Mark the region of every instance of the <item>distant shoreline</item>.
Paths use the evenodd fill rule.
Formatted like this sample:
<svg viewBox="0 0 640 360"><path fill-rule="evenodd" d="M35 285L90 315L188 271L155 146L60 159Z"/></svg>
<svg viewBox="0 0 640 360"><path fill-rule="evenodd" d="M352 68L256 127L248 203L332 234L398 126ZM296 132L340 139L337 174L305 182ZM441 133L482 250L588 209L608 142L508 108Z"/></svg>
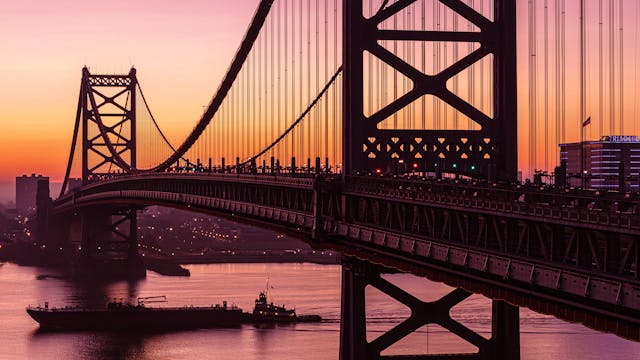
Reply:
<svg viewBox="0 0 640 360"><path fill-rule="evenodd" d="M143 256L143 261L147 269L165 276L190 276L190 271L182 266L191 265L222 264L243 264L266 263L312 263L322 265L336 265L340 264L340 256L337 254L332 255L312 254L291 254L287 256L279 256L276 258L262 254L248 255L239 255L217 254L213 256L201 256L195 255L191 256L169 257L161 257Z"/></svg>
<svg viewBox="0 0 640 360"><path fill-rule="evenodd" d="M141 253L141 258L146 269L165 276L190 276L190 271L182 265L203 264L231 264L236 263L240 264L259 263L311 263L325 265L340 265L340 253L335 253L306 251L300 252L287 250L229 250L222 250L202 254L181 254L177 256ZM39 247L35 247L30 244L13 244L3 246L0 252L0 262L10 262L22 266L29 266L44 267L72 273L71 264L65 262L63 257L55 256Z"/></svg>
<svg viewBox="0 0 640 360"><path fill-rule="evenodd" d="M167 257L166 260L176 264L184 265L197 264L241 263L300 263L304 262L322 264L340 264L340 255L302 255L294 254L275 257L266 255L240 255L228 255L202 256Z"/></svg>

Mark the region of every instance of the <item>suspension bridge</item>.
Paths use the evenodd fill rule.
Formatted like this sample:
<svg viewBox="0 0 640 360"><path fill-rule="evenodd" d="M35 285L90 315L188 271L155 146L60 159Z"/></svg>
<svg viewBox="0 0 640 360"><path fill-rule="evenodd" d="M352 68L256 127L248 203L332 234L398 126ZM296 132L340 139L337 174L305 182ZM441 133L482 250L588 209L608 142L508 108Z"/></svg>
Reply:
<svg viewBox="0 0 640 360"><path fill-rule="evenodd" d="M593 190L568 187L556 144L585 135L587 114L598 108L596 135L636 130L625 112L623 1L600 1L595 9L559 1L462 0L275 0L261 1L223 81L190 134L180 145L172 145L151 112L134 68L127 74L94 74L83 68L74 131L64 185L56 201L45 190L38 194L38 234L48 234L55 247L72 245L75 257L91 264L90 269L109 268L131 273L144 272L137 250L136 211L155 204L219 215L296 234L316 246L340 250L343 256L340 359L404 358L382 355L386 349L425 324L437 324L477 347L477 354L415 355L419 359L519 359L519 306L635 340L640 340L639 222L640 204L637 192ZM373 286L411 309L411 317L373 340L366 341L365 287ZM476 292L493 300L492 336L487 339L450 317L449 309ZM452 285L456 290L434 302L423 302L380 276L389 271L408 272ZM528 111L518 111L518 28L516 17L528 14L527 82ZM597 17L598 96L594 102L583 90L595 80L588 77L593 36L586 28ZM518 168L531 177L534 169L555 170L554 184L519 182ZM543 51L538 51L539 16L543 14ZM568 65L574 44L579 46L578 66ZM566 29L574 29L573 18L578 19L579 42ZM518 116L527 118L520 130L526 134L519 139ZM525 139L526 157L517 159ZM580 91L570 91L572 81ZM541 79L543 92L536 90Z"/></svg>

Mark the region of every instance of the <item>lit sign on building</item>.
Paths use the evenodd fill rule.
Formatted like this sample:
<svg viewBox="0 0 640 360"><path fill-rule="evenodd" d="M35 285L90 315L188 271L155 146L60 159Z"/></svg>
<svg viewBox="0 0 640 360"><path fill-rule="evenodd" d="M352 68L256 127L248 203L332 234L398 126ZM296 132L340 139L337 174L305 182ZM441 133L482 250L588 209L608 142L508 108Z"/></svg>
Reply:
<svg viewBox="0 0 640 360"><path fill-rule="evenodd" d="M600 141L612 142L617 143L638 142L640 142L640 137L638 136L603 136Z"/></svg>

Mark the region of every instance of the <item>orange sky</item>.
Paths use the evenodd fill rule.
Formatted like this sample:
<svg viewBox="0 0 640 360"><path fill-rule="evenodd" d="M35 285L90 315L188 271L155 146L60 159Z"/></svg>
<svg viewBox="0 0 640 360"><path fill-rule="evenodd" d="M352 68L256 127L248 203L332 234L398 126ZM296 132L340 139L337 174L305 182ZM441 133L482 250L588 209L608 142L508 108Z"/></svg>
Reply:
<svg viewBox="0 0 640 360"><path fill-rule="evenodd" d="M25 0L17 2L0 2L0 120L0 181L11 181L17 174L37 172L51 176L53 181L60 181L64 173L75 113L81 69L85 64L95 73L126 73L133 64L138 70L138 77L155 116L173 143L178 144L191 129L214 92L235 51L259 0L214 1L192 0L163 2L148 0L137 1L115 0L105 3L70 0L51 1L39 0ZM518 20L520 158L522 167L528 167L526 149L528 136L527 29L527 1L519 1ZM635 61L638 51L635 46L638 31L634 21L640 8L636 0L625 1L626 47L627 89L625 112L628 123L624 128L630 133L638 130L635 121L636 107L633 100L637 75ZM577 86L576 55L577 1L568 0L567 92L572 94ZM588 6L591 42L597 35L596 0L588 0ZM568 140L576 140L577 113L572 99L568 115L572 120ZM597 114L597 89L590 85L588 116ZM588 64L590 81L595 81L594 70L598 60L592 57ZM541 35L542 11L538 10L538 31ZM543 73L542 62L538 59L538 75ZM589 50L594 56L598 49L591 44ZM537 47L542 50L542 38L540 34ZM543 82L539 78L538 85L541 92ZM551 151L556 151L554 138ZM537 142L542 145L544 135ZM538 104L544 99L539 95Z"/></svg>
<svg viewBox="0 0 640 360"><path fill-rule="evenodd" d="M115 0L107 3L72 0L51 1L26 0L17 2L5 1L0 3L0 134L0 181L9 181L16 175L35 172L50 175L55 182L63 176L72 132L82 67L86 64L95 73L126 73L133 64L138 70L138 76L158 120L173 142L178 143L192 127L214 92L236 49L258 2L254 0L238 0L230 2L188 0L171 2L146 0L141 1Z"/></svg>

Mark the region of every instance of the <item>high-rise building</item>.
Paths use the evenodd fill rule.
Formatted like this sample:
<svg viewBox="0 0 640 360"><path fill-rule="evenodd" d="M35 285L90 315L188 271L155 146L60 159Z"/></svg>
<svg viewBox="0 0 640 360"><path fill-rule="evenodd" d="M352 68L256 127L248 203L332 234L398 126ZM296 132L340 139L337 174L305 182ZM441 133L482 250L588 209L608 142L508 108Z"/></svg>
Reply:
<svg viewBox="0 0 640 360"><path fill-rule="evenodd" d="M48 187L49 182L49 177L47 177L40 175L31 174L31 176L23 175L19 177L16 177L16 209L18 214L25 214L36 211L36 195L39 181L46 181Z"/></svg>
<svg viewBox="0 0 640 360"><path fill-rule="evenodd" d="M584 183L587 188L627 191L638 191L640 183L640 136L603 136L600 140L560 144L560 161L565 164L568 186L581 187Z"/></svg>

